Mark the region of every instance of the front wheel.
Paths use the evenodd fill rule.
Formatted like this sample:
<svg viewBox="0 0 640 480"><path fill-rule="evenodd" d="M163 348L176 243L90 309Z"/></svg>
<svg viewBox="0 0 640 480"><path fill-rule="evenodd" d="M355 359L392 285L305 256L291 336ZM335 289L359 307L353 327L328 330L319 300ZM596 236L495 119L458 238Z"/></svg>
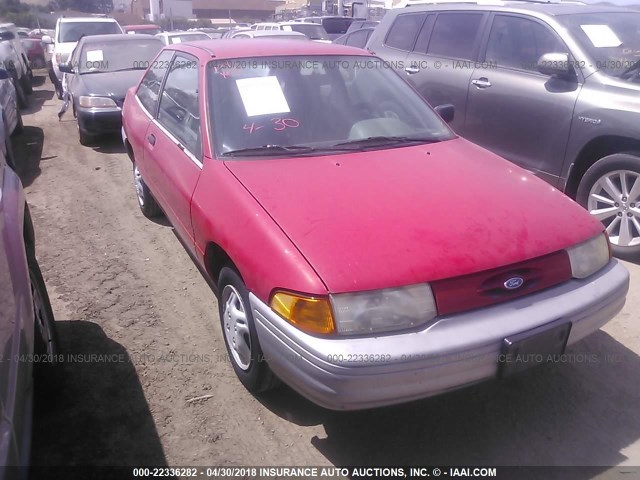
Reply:
<svg viewBox="0 0 640 480"><path fill-rule="evenodd" d="M224 267L221 271L218 284L220 293L219 303L219 314L225 343L233 369L241 382L250 392L259 393L273 388L280 383L269 367L259 344L250 305L248 291L239 275L232 268Z"/></svg>
<svg viewBox="0 0 640 480"><path fill-rule="evenodd" d="M603 223L609 236L614 254L620 258L635 259L640 258L640 157L633 154L622 153L607 156L599 160L587 170L580 182L576 199L584 207L595 217Z"/></svg>

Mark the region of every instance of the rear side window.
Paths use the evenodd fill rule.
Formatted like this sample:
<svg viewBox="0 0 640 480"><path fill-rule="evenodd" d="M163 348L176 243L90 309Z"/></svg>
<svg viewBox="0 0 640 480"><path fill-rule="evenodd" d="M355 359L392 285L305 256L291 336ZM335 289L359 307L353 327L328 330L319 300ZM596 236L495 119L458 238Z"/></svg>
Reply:
<svg viewBox="0 0 640 480"><path fill-rule="evenodd" d="M371 33L371 30L368 29L364 30L359 30L352 33L348 36L346 43L347 45L356 47L360 48L364 48L369 37Z"/></svg>
<svg viewBox="0 0 640 480"><path fill-rule="evenodd" d="M387 36L385 44L390 47L406 51L411 51L413 47L415 40L426 17L426 14L416 13L418 14L404 14L397 17L391 27Z"/></svg>
<svg viewBox="0 0 640 480"><path fill-rule="evenodd" d="M437 16L431 37L427 53L431 55L449 58L455 58L471 60L473 56L474 49L477 43L476 41L483 17L483 14L477 13L444 13Z"/></svg>
<svg viewBox="0 0 640 480"><path fill-rule="evenodd" d="M166 50L159 55L156 59L152 61L149 69L145 74L139 87L137 93L138 98L144 107L152 116L155 114L161 85L166 72L171 62L171 58L174 52L170 50Z"/></svg>
<svg viewBox="0 0 640 480"><path fill-rule="evenodd" d="M494 19L489 38L485 57L487 61L494 62L499 66L508 67L530 71L537 71L537 61L544 53L567 53L567 49L554 32L538 22L519 17L499 15Z"/></svg>

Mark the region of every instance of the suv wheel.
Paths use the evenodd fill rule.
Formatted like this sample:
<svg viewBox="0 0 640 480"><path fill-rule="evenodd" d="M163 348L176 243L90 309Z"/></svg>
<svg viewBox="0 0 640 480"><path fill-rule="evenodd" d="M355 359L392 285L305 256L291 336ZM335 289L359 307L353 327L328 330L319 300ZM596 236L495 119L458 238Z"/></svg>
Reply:
<svg viewBox="0 0 640 480"><path fill-rule="evenodd" d="M589 168L581 180L576 197L577 201L604 224L609 235L613 252L616 256L631 259L640 258L640 157L634 154L622 153L607 156L599 160Z"/></svg>

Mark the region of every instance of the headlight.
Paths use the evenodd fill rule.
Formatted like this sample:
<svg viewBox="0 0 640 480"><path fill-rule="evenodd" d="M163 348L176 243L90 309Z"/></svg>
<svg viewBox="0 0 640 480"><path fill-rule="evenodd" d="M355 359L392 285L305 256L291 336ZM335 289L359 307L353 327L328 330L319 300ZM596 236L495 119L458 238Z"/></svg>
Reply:
<svg viewBox="0 0 640 480"><path fill-rule="evenodd" d="M331 301L334 306L336 330L340 335L352 335L378 333L414 328L431 320L437 315L436 305L431 288L428 284L420 284L405 287L372 291L331 295Z"/></svg>
<svg viewBox="0 0 640 480"><path fill-rule="evenodd" d="M79 101L80 107L87 108L110 108L117 107L116 103L110 98L105 97L80 96Z"/></svg>
<svg viewBox="0 0 640 480"><path fill-rule="evenodd" d="M611 256L608 238L606 231L596 237L567 249L566 250L569 256L573 278L586 278L604 267L609 261Z"/></svg>

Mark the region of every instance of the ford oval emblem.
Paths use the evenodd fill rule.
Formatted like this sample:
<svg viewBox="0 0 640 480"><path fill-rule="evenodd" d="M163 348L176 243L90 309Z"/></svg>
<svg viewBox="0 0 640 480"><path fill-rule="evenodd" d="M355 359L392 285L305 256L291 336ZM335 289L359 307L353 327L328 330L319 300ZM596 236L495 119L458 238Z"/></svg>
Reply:
<svg viewBox="0 0 640 480"><path fill-rule="evenodd" d="M517 276L515 277L509 278L508 280L503 283L504 287L509 290L514 290L520 288L524 283L524 279L521 277Z"/></svg>

